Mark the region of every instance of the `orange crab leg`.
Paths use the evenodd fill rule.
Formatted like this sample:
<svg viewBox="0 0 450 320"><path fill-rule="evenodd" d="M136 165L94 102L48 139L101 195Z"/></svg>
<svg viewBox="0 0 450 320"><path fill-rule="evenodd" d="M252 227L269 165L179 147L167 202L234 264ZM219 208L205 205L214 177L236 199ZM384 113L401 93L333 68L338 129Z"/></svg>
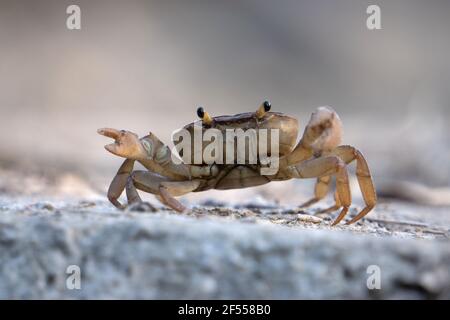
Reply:
<svg viewBox="0 0 450 320"><path fill-rule="evenodd" d="M336 187L340 202L342 204L343 208L337 219L333 224L334 225L340 222L346 214L351 204L351 195L347 171L345 163L337 156L325 156L302 162L298 164L288 167L288 170L294 178L309 178L327 176L332 175L336 175Z"/></svg>

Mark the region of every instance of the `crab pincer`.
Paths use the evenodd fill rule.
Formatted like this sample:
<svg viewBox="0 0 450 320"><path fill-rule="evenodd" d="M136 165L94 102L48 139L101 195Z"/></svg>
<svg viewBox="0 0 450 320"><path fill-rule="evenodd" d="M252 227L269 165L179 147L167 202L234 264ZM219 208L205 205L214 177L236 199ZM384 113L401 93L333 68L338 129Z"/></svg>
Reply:
<svg viewBox="0 0 450 320"><path fill-rule="evenodd" d="M110 152L116 155L127 158L134 159L139 159L143 154L143 148L140 142L139 138L136 134L129 131L124 130L120 130L109 128L101 128L96 131L101 135L111 138L115 140L115 142L110 144L105 145L105 149Z"/></svg>
<svg viewBox="0 0 450 320"><path fill-rule="evenodd" d="M116 140L119 138L121 131L116 129L110 128L101 128L97 130L97 133L104 136L109 137Z"/></svg>

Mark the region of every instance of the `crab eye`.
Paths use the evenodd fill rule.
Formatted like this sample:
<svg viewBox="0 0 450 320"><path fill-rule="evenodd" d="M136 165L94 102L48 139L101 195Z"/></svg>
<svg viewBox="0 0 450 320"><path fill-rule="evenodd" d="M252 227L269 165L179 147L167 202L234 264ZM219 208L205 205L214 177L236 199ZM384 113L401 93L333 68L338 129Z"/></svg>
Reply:
<svg viewBox="0 0 450 320"><path fill-rule="evenodd" d="M204 111L203 107L198 107L197 112L198 117L202 119L204 116Z"/></svg>
<svg viewBox="0 0 450 320"><path fill-rule="evenodd" d="M256 112L256 116L258 119L262 119L266 113L266 112L270 111L271 107L271 105L269 101L264 101L259 107Z"/></svg>
<svg viewBox="0 0 450 320"><path fill-rule="evenodd" d="M204 111L203 107L198 107L197 112L198 117L202 119L203 123L207 125L212 125L210 124L214 121L213 120L211 117L208 113Z"/></svg>

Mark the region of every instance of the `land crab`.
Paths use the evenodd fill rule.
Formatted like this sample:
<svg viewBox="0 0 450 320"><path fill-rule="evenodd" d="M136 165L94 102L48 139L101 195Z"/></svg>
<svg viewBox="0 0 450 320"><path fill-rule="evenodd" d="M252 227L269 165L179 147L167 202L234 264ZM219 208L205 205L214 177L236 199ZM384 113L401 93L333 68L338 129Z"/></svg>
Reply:
<svg viewBox="0 0 450 320"><path fill-rule="evenodd" d="M298 121L293 117L277 112L270 112L271 104L265 100L256 111L229 116L212 117L200 107L197 111L202 129L214 128L224 132L228 129L244 128L265 129L279 129L279 170L273 175L264 175L260 174L261 163L251 164L190 164L173 161L172 151L152 133L140 139L136 134L129 131L106 128L99 129L97 133L115 139L114 143L105 146L106 150L126 159L119 169L108 190L108 198L114 206L122 209L126 207L117 200L125 188L128 204L142 202L137 190L155 194L162 203L179 212L186 210L185 206L174 198L191 192L198 192L213 189L228 189L252 187L274 181L280 181L295 178L316 178L314 197L299 207L305 208L324 198L328 192L333 175L336 179L335 205L321 212L331 212L342 209L332 225L338 224L347 213L351 204L351 195L347 170L346 166L356 159L356 174L365 204L364 208L346 224L353 223L361 219L373 209L376 203L376 193L367 162L360 151L349 145L341 145L342 123L336 112L329 107L319 107L312 115L299 142L296 143L298 132ZM136 161L142 164L147 170L132 170ZM185 130L192 131L198 121L185 126Z"/></svg>

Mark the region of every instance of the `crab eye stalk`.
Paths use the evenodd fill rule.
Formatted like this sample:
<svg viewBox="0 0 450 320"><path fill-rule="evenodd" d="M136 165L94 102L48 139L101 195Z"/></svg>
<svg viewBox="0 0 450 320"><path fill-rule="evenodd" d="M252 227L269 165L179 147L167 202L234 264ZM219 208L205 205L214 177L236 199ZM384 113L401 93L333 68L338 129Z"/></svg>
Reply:
<svg viewBox="0 0 450 320"><path fill-rule="evenodd" d="M264 101L260 106L256 112L256 117L259 119L263 118L267 111L268 112L269 112L271 108L271 103L268 101Z"/></svg>
<svg viewBox="0 0 450 320"><path fill-rule="evenodd" d="M203 107L198 107L197 112L198 117L201 119L202 119L203 123L207 125L211 125L213 121L212 117L205 111L204 111Z"/></svg>

